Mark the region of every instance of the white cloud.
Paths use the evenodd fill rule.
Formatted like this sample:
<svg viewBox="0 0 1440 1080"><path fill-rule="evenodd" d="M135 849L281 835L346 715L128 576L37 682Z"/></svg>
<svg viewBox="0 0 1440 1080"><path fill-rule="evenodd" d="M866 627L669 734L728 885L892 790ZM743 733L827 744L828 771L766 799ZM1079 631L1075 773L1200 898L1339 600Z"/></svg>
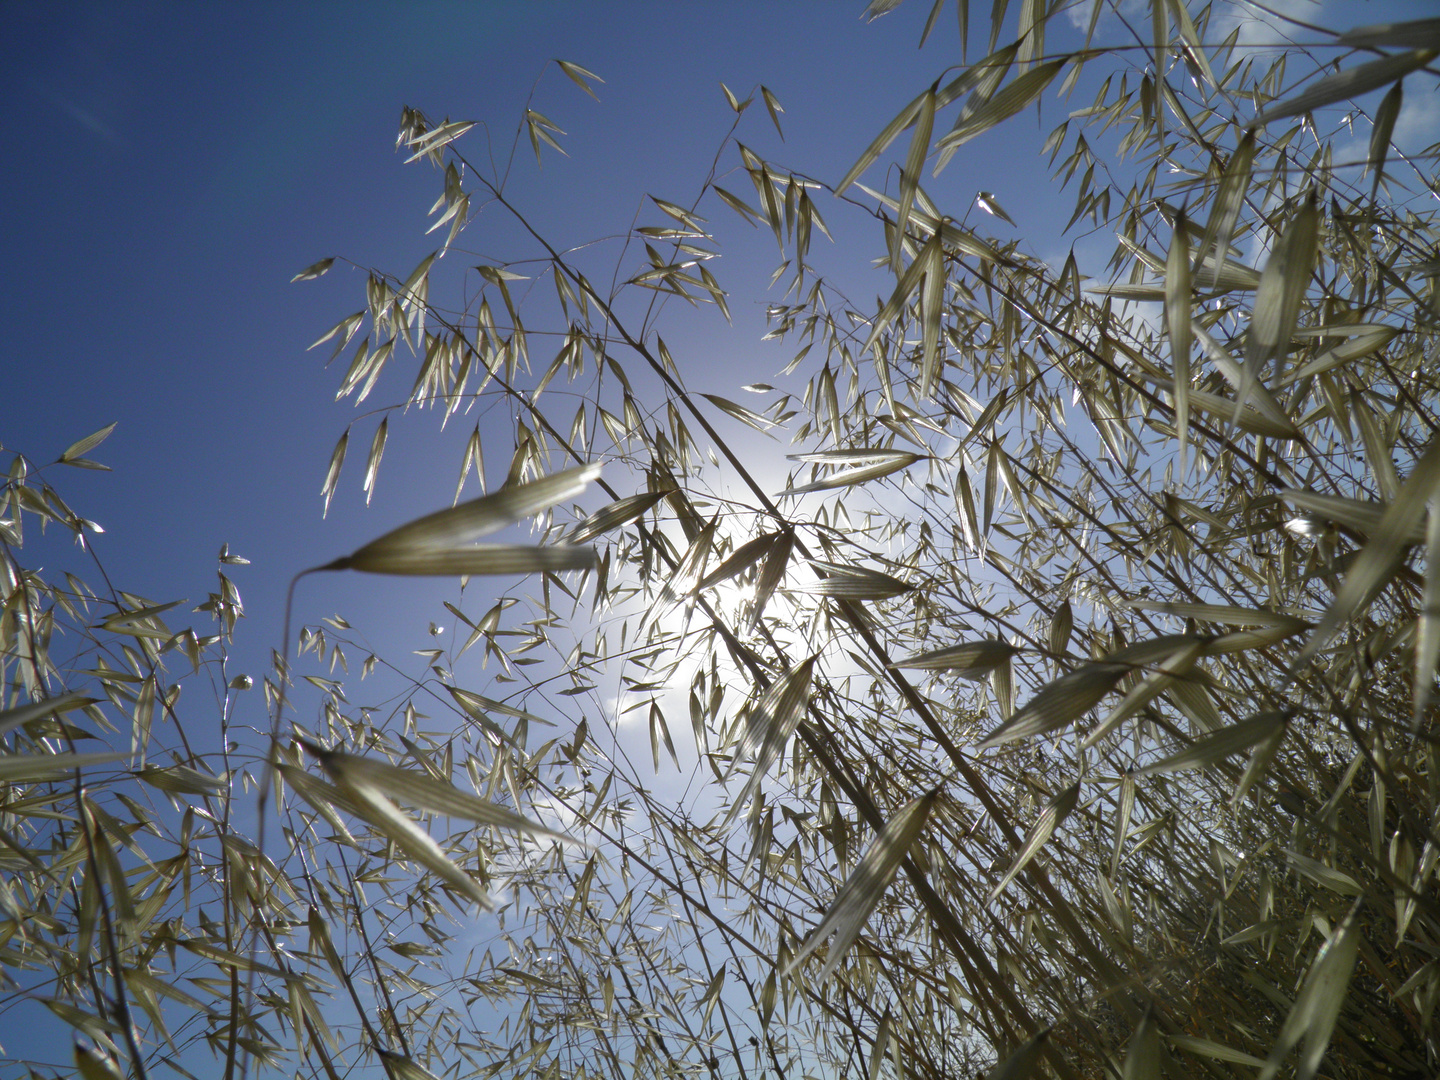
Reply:
<svg viewBox="0 0 1440 1080"><path fill-rule="evenodd" d="M1433 93L1433 83L1427 86L1423 74L1417 91L1408 91L1395 125L1392 141L1403 153L1413 153L1440 141L1440 98Z"/></svg>
<svg viewBox="0 0 1440 1080"><path fill-rule="evenodd" d="M1325 4L1319 0L1266 0L1262 3L1251 0L1225 0L1215 6L1210 37L1221 41L1238 28L1237 50L1243 53L1261 51L1289 45L1301 40L1313 39L1315 33L1310 27L1325 26Z"/></svg>

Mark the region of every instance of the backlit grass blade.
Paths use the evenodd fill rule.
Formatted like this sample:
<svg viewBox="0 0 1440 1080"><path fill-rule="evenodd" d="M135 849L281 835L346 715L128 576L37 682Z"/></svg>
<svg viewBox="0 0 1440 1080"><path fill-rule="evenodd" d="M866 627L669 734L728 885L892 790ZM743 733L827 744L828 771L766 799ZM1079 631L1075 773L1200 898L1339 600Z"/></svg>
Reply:
<svg viewBox="0 0 1440 1080"><path fill-rule="evenodd" d="M1028 1040L1006 1058L995 1065L988 1074L986 1080L1027 1080L1034 1075L1052 1030L1047 1027Z"/></svg>
<svg viewBox="0 0 1440 1080"><path fill-rule="evenodd" d="M927 670L953 670L962 677L974 681L983 681L990 671L1007 661L1018 652L1015 646L1001 640L983 640L963 643L923 653L889 663L886 667Z"/></svg>
<svg viewBox="0 0 1440 1080"><path fill-rule="evenodd" d="M1282 489L1277 496L1298 509L1323 520L1344 526L1367 537L1376 534L1387 508L1385 504L1366 500L1354 499L1298 489ZM1409 543L1421 543L1425 535L1418 525L1408 538Z"/></svg>
<svg viewBox="0 0 1440 1080"><path fill-rule="evenodd" d="M708 589L739 575L748 570L766 556L781 535L777 533L766 533L747 542L736 549L714 570L701 579L699 588Z"/></svg>
<svg viewBox="0 0 1440 1080"><path fill-rule="evenodd" d="M425 810L529 835L574 842L573 838L537 823L494 803L427 775L366 756L330 751L318 755L324 769L342 790L353 796L357 789L370 789L405 804Z"/></svg>
<svg viewBox="0 0 1440 1080"><path fill-rule="evenodd" d="M1344 1003L1360 945L1360 932L1357 922L1358 902L1317 955L1258 1080L1273 1080L1290 1052L1298 1043L1302 1047L1295 1074L1296 1080L1313 1080L1323 1058L1341 1008Z"/></svg>
<svg viewBox="0 0 1440 1080"><path fill-rule="evenodd" d="M1252 787L1265 775L1285 739L1288 732L1288 722L1274 728L1271 733L1258 744L1252 752L1231 799L1232 806L1238 806ZM1285 714L1288 721L1290 714Z"/></svg>
<svg viewBox="0 0 1440 1080"><path fill-rule="evenodd" d="M599 473L599 464L564 471L535 481L506 488L492 494L412 521L363 546L352 554L320 568L327 570L350 569L374 573L412 575L502 574L585 569L595 565L595 550L585 547L509 545L472 545L471 541L505 527L581 493Z"/></svg>
<svg viewBox="0 0 1440 1080"><path fill-rule="evenodd" d="M30 704L0 711L0 736L27 723L52 715L63 713L95 703L98 699L74 692Z"/></svg>
<svg viewBox="0 0 1440 1080"><path fill-rule="evenodd" d="M843 195L846 190L879 156L901 132L915 123L928 98L934 102L934 88L922 93L902 109L879 133L856 162L835 187L836 196Z"/></svg>
<svg viewBox="0 0 1440 1080"><path fill-rule="evenodd" d="M1050 801L1037 819L1015 859L1000 881L990 893L990 902L994 902L1011 882L1029 863L1053 834L1056 829L1074 809L1078 801L1080 786L1078 782L1064 789Z"/></svg>
<svg viewBox="0 0 1440 1080"><path fill-rule="evenodd" d="M1170 12L1176 29L1179 33L1202 78L1212 86L1217 85L1216 78L1208 60L1200 34L1188 10L1186 0L1168 0Z"/></svg>
<svg viewBox="0 0 1440 1080"><path fill-rule="evenodd" d="M348 788L347 793L365 821L423 868L430 870L483 908L491 911L496 905L478 882L449 859L432 837L390 799L372 787Z"/></svg>
<svg viewBox="0 0 1440 1080"><path fill-rule="evenodd" d="M1403 100L1403 81L1398 81L1382 101L1374 116L1367 165L1373 172L1371 194L1372 203L1377 196L1395 125Z"/></svg>
<svg viewBox="0 0 1440 1080"><path fill-rule="evenodd" d="M1425 557L1425 578L1421 611L1417 621L1415 651L1415 678L1411 727L1413 732L1420 729L1426 709L1433 695L1437 663L1440 659L1440 499L1432 498L1428 504L1426 516Z"/></svg>
<svg viewBox="0 0 1440 1080"><path fill-rule="evenodd" d="M823 983L835 969L859 936L867 920L883 896L908 852L923 831L927 819L940 793L938 787L907 803L886 824L839 890L821 922L799 948L782 974L789 975L817 948L833 934L826 960L815 982Z"/></svg>
<svg viewBox="0 0 1440 1080"><path fill-rule="evenodd" d="M1346 364L1377 352L1397 336L1399 328L1384 324L1365 324L1338 328L1323 328L1337 335L1345 334L1346 340L1283 376L1275 384L1282 387L1297 381Z"/></svg>
<svg viewBox="0 0 1440 1080"><path fill-rule="evenodd" d="M1196 254L1198 259L1202 260L1214 250L1211 288L1215 287L1248 188L1256 150L1256 132L1253 127L1246 130L1230 159L1223 174L1207 221L1204 235Z"/></svg>
<svg viewBox="0 0 1440 1080"><path fill-rule="evenodd" d="M1177 213L1165 271L1165 310L1174 374L1173 391L1178 439L1178 456L1181 476L1185 473L1188 438L1191 383L1190 358L1192 341L1191 324L1191 283L1188 238L1183 210ZM1159 11L1162 3L1156 2L1152 5Z"/></svg>
<svg viewBox="0 0 1440 1080"><path fill-rule="evenodd" d="M664 491L642 492L642 493L618 500L602 508L579 523L575 527L565 539L568 544L583 544L602 534L638 518L666 496Z"/></svg>
<svg viewBox="0 0 1440 1080"><path fill-rule="evenodd" d="M775 681L749 710L746 720L746 727L726 775L731 776L743 758L754 757L754 766L744 788L733 801L722 825L727 828L759 789L765 775L781 754L804 713L810 698L812 675L816 657L811 656L784 677Z"/></svg>
<svg viewBox="0 0 1440 1080"><path fill-rule="evenodd" d="M1440 496L1440 438L1436 438L1413 468L1394 501L1386 508L1371 538L1354 561L1340 589L1310 638L1297 654L1289 669L1291 678L1322 648L1397 571L1407 546L1413 542L1431 500Z"/></svg>
<svg viewBox="0 0 1440 1080"><path fill-rule="evenodd" d="M967 118L938 141L937 147L943 150L960 146L977 137L1030 105L1044 90L1069 60L1064 58L1047 61L1019 76L984 102Z"/></svg>
<svg viewBox="0 0 1440 1080"><path fill-rule="evenodd" d="M908 226L908 218L915 200L919 179L931 138L936 104L937 83L922 96L905 162L900 176L899 193L899 207L890 245L891 265L897 274L901 272L900 256Z"/></svg>
<svg viewBox="0 0 1440 1080"><path fill-rule="evenodd" d="M845 469L810 483L786 489L780 495L795 495L824 490L852 486L882 477L905 468L920 459L922 455L901 451L889 451L885 457L873 459L870 463Z"/></svg>
<svg viewBox="0 0 1440 1080"><path fill-rule="evenodd" d="M1277 419L1247 404L1241 407L1236 399L1191 389L1188 395L1190 407L1232 423L1247 433L1278 439L1298 439L1304 434L1286 418ZM1262 385L1257 380L1252 387L1249 399L1252 403L1255 399L1254 390Z"/></svg>
<svg viewBox="0 0 1440 1080"><path fill-rule="evenodd" d="M1074 626L1073 611L1070 601L1066 599L1058 605L1050 621L1047 638L1047 644L1051 654L1057 657L1062 656L1066 653Z"/></svg>
<svg viewBox="0 0 1440 1080"><path fill-rule="evenodd" d="M923 456L906 451L900 451L889 448L874 448L862 447L850 449L787 455L787 460L854 467L863 465L902 462L905 466L919 459Z"/></svg>
<svg viewBox="0 0 1440 1080"><path fill-rule="evenodd" d="M335 492L347 452L350 429L348 425L334 448L322 487L322 496L324 500L322 512L322 517L328 516L328 508Z"/></svg>
<svg viewBox="0 0 1440 1080"><path fill-rule="evenodd" d="M1049 683L1009 719L991 732L977 747L981 750L1056 730L1073 723L1101 701L1132 668L1130 664L1099 662L1085 665Z"/></svg>
<svg viewBox="0 0 1440 1080"><path fill-rule="evenodd" d="M1244 382L1240 388L1240 402L1247 401L1249 387L1263 375L1265 367L1272 358L1283 353L1294 330L1316 257L1321 213L1313 193L1299 209L1270 254L1262 273L1246 338Z"/></svg>
<svg viewBox="0 0 1440 1080"><path fill-rule="evenodd" d="M577 496L600 474L600 464L593 464L556 473L541 479L507 488L460 505L428 515L398 528L369 543L358 552L385 553L421 546L440 547L470 542L538 513L566 499Z"/></svg>
<svg viewBox="0 0 1440 1080"><path fill-rule="evenodd" d="M1167 1034L1166 1038L1176 1049L1215 1060L1255 1067L1263 1067L1265 1061L1254 1056L1210 1040L1179 1034Z"/></svg>
<svg viewBox="0 0 1440 1080"><path fill-rule="evenodd" d="M58 459L60 463L70 464L85 460L85 454L103 442L113 432L119 421L113 422L72 444L63 451Z"/></svg>
<svg viewBox="0 0 1440 1080"><path fill-rule="evenodd" d="M1303 620L1267 609L1257 609L1228 605L1196 603L1129 601L1124 606L1139 610L1153 611L1201 621L1237 626L1269 626L1302 629L1307 625Z"/></svg>
<svg viewBox="0 0 1440 1080"><path fill-rule="evenodd" d="M1121 1080L1161 1080L1161 1052L1158 1023L1155 1019L1152 1005L1145 1012L1130 1041L1121 1073Z"/></svg>
<svg viewBox="0 0 1440 1080"><path fill-rule="evenodd" d="M1082 748L1093 746L1126 720L1146 706L1156 697L1188 674L1204 651L1206 642L1198 638L1183 645L1161 663L1159 667L1130 689L1123 699L1098 727L1088 734L1082 742Z"/></svg>
<svg viewBox="0 0 1440 1080"><path fill-rule="evenodd" d="M895 596L913 590L915 586L893 576L869 568L844 565L812 559L811 564L826 573L827 577L788 590L792 592L859 600L879 600Z"/></svg>
<svg viewBox="0 0 1440 1080"><path fill-rule="evenodd" d="M794 547L795 537L793 530L785 530L777 539L764 558L755 589L754 606L746 628L752 630L759 624L766 606L783 579Z"/></svg>
<svg viewBox="0 0 1440 1080"><path fill-rule="evenodd" d="M719 521L718 515L708 523L693 540L685 556L665 587L656 605L657 611L662 614L694 592L703 576L706 563L713 552L715 534Z"/></svg>
<svg viewBox="0 0 1440 1080"><path fill-rule="evenodd" d="M1137 776L1206 768L1269 738L1287 725L1288 713L1269 710L1206 736L1187 748L1136 771Z"/></svg>
<svg viewBox="0 0 1440 1080"><path fill-rule="evenodd" d="M920 397L927 400L930 396L933 388L940 379L943 360L940 350L940 340L946 277L941 237L937 232L926 244L918 258L923 264L923 277L920 285L921 363Z"/></svg>
<svg viewBox="0 0 1440 1080"><path fill-rule="evenodd" d="M928 265L923 253L916 257L898 280L896 288L872 321L871 328L861 352L867 352L902 311L913 293L920 285ZM940 235L935 231L926 243L926 247L940 244Z"/></svg>
<svg viewBox="0 0 1440 1080"><path fill-rule="evenodd" d="M1436 48L1423 48L1390 55L1333 73L1318 80L1303 92L1270 107L1256 117L1255 124L1260 126L1355 97L1399 79L1408 73L1427 64L1440 53Z"/></svg>
<svg viewBox="0 0 1440 1080"><path fill-rule="evenodd" d="M1413 48L1440 48L1440 17L1399 23L1374 24L1348 30L1337 39L1338 44L1359 48L1381 46L1407 46Z"/></svg>
<svg viewBox="0 0 1440 1080"><path fill-rule="evenodd" d="M513 545L495 544L436 550L394 551L381 554L356 552L343 566L330 565L324 569L349 569L373 573L409 576L439 576L520 574L591 569L597 564L597 554L592 547Z"/></svg>
<svg viewBox="0 0 1440 1080"><path fill-rule="evenodd" d="M85 753L36 754L32 753L0 754L0 783L19 783L56 778L77 769L106 764L128 759L130 755L126 752L97 752Z"/></svg>

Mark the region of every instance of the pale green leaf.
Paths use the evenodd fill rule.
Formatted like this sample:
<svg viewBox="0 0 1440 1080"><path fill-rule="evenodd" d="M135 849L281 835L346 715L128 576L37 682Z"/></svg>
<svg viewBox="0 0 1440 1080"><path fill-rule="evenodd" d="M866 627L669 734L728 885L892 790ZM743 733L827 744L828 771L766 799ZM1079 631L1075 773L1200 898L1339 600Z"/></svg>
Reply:
<svg viewBox="0 0 1440 1080"><path fill-rule="evenodd" d="M62 463L71 463L77 459L82 459L87 452L102 443L113 432L118 422L113 422L72 444L63 451L58 460Z"/></svg>
<svg viewBox="0 0 1440 1080"><path fill-rule="evenodd" d="M1178 457L1181 474L1185 473L1189 432L1191 380L1190 357L1192 344L1191 323L1191 292L1189 251L1185 217L1182 211L1177 215L1165 270L1165 311L1174 375L1173 390L1178 438ZM1158 9L1161 5L1155 2L1154 7Z"/></svg>
<svg viewBox="0 0 1440 1080"><path fill-rule="evenodd" d="M1415 678L1411 727L1413 731L1420 731L1425 713L1434 692L1435 675L1440 658L1440 499L1432 498L1428 504L1426 517L1425 556L1426 567L1421 610L1418 617L1415 638Z"/></svg>
<svg viewBox="0 0 1440 1080"><path fill-rule="evenodd" d="M372 438L372 443L367 458L363 483L367 506L374 493L379 468L388 437L388 415L380 421Z"/></svg>
<svg viewBox="0 0 1440 1080"><path fill-rule="evenodd" d="M937 83L922 96L920 108L916 116L912 138L900 176L899 203L895 227L891 234L891 265L899 274L901 265L900 254L908 228L909 216L915 200L919 178L929 146L936 107Z"/></svg>
<svg viewBox="0 0 1440 1080"><path fill-rule="evenodd" d="M1212 264L1212 288L1215 282L1234 233L1235 226L1247 192L1256 150L1256 130L1248 128L1226 166L1216 193L1197 255L1202 260L1214 252Z"/></svg>
<svg viewBox="0 0 1440 1080"><path fill-rule="evenodd" d="M709 573L700 581L699 588L708 589L739 575L757 564L769 552L780 537L780 533L766 533L747 542L725 559L717 569Z"/></svg>
<svg viewBox="0 0 1440 1080"><path fill-rule="evenodd" d="M525 573L541 570L587 569L595 564L594 549L568 546L540 547L513 545L460 546L542 511L564 500L578 495L599 473L599 464L559 472L526 484L519 484L469 502L422 517L385 534L346 557L322 567L330 570L352 569L375 573L425 575Z"/></svg>
<svg viewBox="0 0 1440 1080"><path fill-rule="evenodd" d="M928 96L933 102L934 94L933 88L925 91L906 106L887 124L866 149L861 156L835 187L836 196L843 195L847 188L869 167L900 133L914 124Z"/></svg>
<svg viewBox="0 0 1440 1080"><path fill-rule="evenodd" d="M869 464L847 468L807 484L785 489L780 495L797 495L811 492L852 486L880 478L903 469L921 458L922 456L904 451L891 451L884 457L875 459Z"/></svg>
<svg viewBox="0 0 1440 1080"><path fill-rule="evenodd" d="M1333 73L1318 80L1303 92L1266 109L1254 120L1258 127L1276 120L1293 116L1355 97L1401 78L1408 73L1427 64L1440 53L1436 48L1423 48L1390 55Z"/></svg>
<svg viewBox="0 0 1440 1080"><path fill-rule="evenodd" d="M94 753L68 753L48 754L20 753L0 754L0 783L21 783L58 777L77 769L107 764L127 759L131 755L123 752L98 752Z"/></svg>
<svg viewBox="0 0 1440 1080"><path fill-rule="evenodd" d="M726 828L758 791L766 773L779 758L808 706L813 670L816 658L812 656L783 677L775 681L747 711L745 729L726 775L732 775L743 758L754 757L754 766L745 786L732 802L723 824Z"/></svg>
<svg viewBox="0 0 1440 1080"><path fill-rule="evenodd" d="M1288 721L1288 714L1282 711L1268 711L1212 733L1197 741L1192 746L1136 771L1137 776L1210 767L1230 756L1274 736L1277 731L1283 731Z"/></svg>
<svg viewBox="0 0 1440 1080"><path fill-rule="evenodd" d="M755 588L753 609L746 628L752 630L759 626L766 606L783 579L788 568L795 541L795 533L791 530L786 530L779 535L764 557Z"/></svg>
<svg viewBox="0 0 1440 1080"><path fill-rule="evenodd" d="M322 494L324 501L322 512L322 517L328 516L328 508L334 493L337 489L339 477L342 469L348 446L349 426L347 426L334 448L322 487Z"/></svg>
<svg viewBox="0 0 1440 1080"><path fill-rule="evenodd" d="M666 496L664 491L642 492L642 493L618 500L602 508L578 523L565 539L568 544L583 544L600 535L640 517Z"/></svg>
<svg viewBox="0 0 1440 1080"><path fill-rule="evenodd" d="M1044 1052L1051 1030L1048 1026L1031 1038L1002 1061L997 1062L988 1074L986 1080L1029 1080L1035 1073L1041 1057Z"/></svg>
<svg viewBox="0 0 1440 1080"><path fill-rule="evenodd" d="M95 703L98 699L73 692L30 704L0 711L0 736L18 727L49 716L63 713Z"/></svg>
<svg viewBox="0 0 1440 1080"><path fill-rule="evenodd" d="M1077 804L1081 785L1077 782L1062 790L1048 803L1035 822L1010 867L990 893L990 903L994 902L1021 871L1030 863L1053 834L1055 830L1069 815Z"/></svg>
<svg viewBox="0 0 1440 1080"><path fill-rule="evenodd" d="M1436 439L1416 463L1396 498L1384 511L1370 539L1354 561L1341 587L1310 638L1297 654L1289 669L1292 677L1326 644L1397 571L1407 546L1414 542L1430 501L1440 496L1440 439Z"/></svg>
<svg viewBox="0 0 1440 1080"><path fill-rule="evenodd" d="M1167 1034L1166 1038L1176 1049L1215 1060L1261 1068L1265 1062L1261 1059L1208 1039L1180 1034Z"/></svg>
<svg viewBox="0 0 1440 1080"><path fill-rule="evenodd" d="M1246 338L1245 380L1240 389L1240 401L1246 402L1250 385L1264 375L1264 366L1274 357L1283 353L1295 328L1302 301L1308 288L1316 256L1321 212L1313 195L1304 203L1272 250L1262 273Z"/></svg>
<svg viewBox="0 0 1440 1080"><path fill-rule="evenodd" d="M1013 219L1003 208L994 194L986 191L980 191L976 198L976 204L981 210L1006 222L1013 227L1018 227Z"/></svg>
<svg viewBox="0 0 1440 1080"><path fill-rule="evenodd" d="M332 257L320 260L308 266L289 279L291 283L314 279L324 275L333 265L336 260Z"/></svg>
<svg viewBox="0 0 1440 1080"><path fill-rule="evenodd" d="M960 146L984 133L1032 104L1069 60L1069 57L1047 61L1019 76L987 100L959 125L939 140L936 147L944 149Z"/></svg>
<svg viewBox="0 0 1440 1080"><path fill-rule="evenodd" d="M149 766L138 771L135 775L141 780L160 790L176 794L209 795L226 788L226 780L185 766L173 765L165 767Z"/></svg>
<svg viewBox="0 0 1440 1080"><path fill-rule="evenodd" d="M1295 1074L1297 1080L1313 1080L1327 1048L1336 1020L1344 1003L1360 945L1360 932L1357 922L1357 909L1353 909L1322 948L1311 965L1303 985L1257 1080L1273 1080L1291 1049L1302 1043L1299 1062Z"/></svg>
<svg viewBox="0 0 1440 1080"><path fill-rule="evenodd" d="M1238 626L1284 627L1298 632L1308 625L1303 620L1267 609L1256 609L1229 605L1171 602L1141 601L1125 601L1125 606L1140 610L1154 611L1194 620Z"/></svg>
<svg viewBox="0 0 1440 1080"><path fill-rule="evenodd" d="M825 982L857 939L909 851L923 830L931 810L940 795L938 787L907 803L885 825L835 896L824 918L795 953L782 975L789 975L833 933L826 960L817 978L816 983Z"/></svg>
<svg viewBox="0 0 1440 1080"><path fill-rule="evenodd" d="M467 793L447 782L372 757L329 751L318 756L322 766L339 788L353 798L358 790L368 790L380 793L401 803L425 810L533 836L575 842L565 834L541 825L479 796Z"/></svg>
<svg viewBox="0 0 1440 1080"><path fill-rule="evenodd" d="M1382 324L1359 324L1350 326L1320 328L1313 332L1337 336L1344 335L1348 339L1284 375L1277 383L1278 386L1284 386L1335 368L1377 352L1398 335L1398 328ZM1302 331L1295 336L1303 336L1308 332Z"/></svg>
<svg viewBox="0 0 1440 1080"><path fill-rule="evenodd" d="M996 640L982 640L973 642L966 642L919 654L889 663L886 667L927 670L952 670L963 677L975 681L983 681L992 670L1008 661L1018 650L1007 642Z"/></svg>
<svg viewBox="0 0 1440 1080"><path fill-rule="evenodd" d="M1286 849L1283 853L1291 866L1297 871L1323 887L1345 896L1360 896L1366 891L1353 876L1311 857Z"/></svg>
<svg viewBox="0 0 1440 1080"><path fill-rule="evenodd" d="M1093 746L1126 720L1142 709L1161 693L1169 689L1178 682L1183 681L1205 650L1207 642L1202 639L1188 641L1162 662L1159 667L1130 689L1119 704L1081 743L1082 748Z"/></svg>
<svg viewBox="0 0 1440 1080"><path fill-rule="evenodd" d="M982 750L1056 730L1073 723L1101 701L1132 668L1126 663L1099 662L1085 665L1049 683L1011 717L985 737L977 748Z"/></svg>
<svg viewBox="0 0 1440 1080"><path fill-rule="evenodd" d="M789 588L789 592L858 600L881 600L913 590L915 586L888 574L868 568L811 559L810 564L828 575L824 579Z"/></svg>
<svg viewBox="0 0 1440 1080"><path fill-rule="evenodd" d="M557 59L555 62L572 81L593 98L598 99L587 80L592 80L603 83L603 79L591 71L572 62Z"/></svg>
<svg viewBox="0 0 1440 1080"><path fill-rule="evenodd" d="M1373 172L1371 194L1372 203L1377 196L1394 129L1403 101L1403 82L1397 82L1381 103L1374 116L1367 165Z"/></svg>
<svg viewBox="0 0 1440 1080"><path fill-rule="evenodd" d="M1161 1080L1161 1050L1158 1024L1152 1006L1147 1009L1131 1038L1121 1072L1121 1080Z"/></svg>

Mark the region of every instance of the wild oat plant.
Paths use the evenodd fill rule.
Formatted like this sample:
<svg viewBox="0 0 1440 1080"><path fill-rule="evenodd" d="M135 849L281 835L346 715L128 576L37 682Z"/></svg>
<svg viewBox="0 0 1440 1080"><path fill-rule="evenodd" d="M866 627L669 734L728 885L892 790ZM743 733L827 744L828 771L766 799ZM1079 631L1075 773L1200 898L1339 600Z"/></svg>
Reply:
<svg viewBox="0 0 1440 1080"><path fill-rule="evenodd" d="M345 472L350 436L369 441L362 484L373 491L392 416L410 407L474 429L461 460L455 502L317 570L494 577L465 581L422 661L367 656L344 618L305 623L263 681L269 731L231 722L250 680L226 668L240 607L223 552L216 589L192 616L107 579L27 570L25 543L43 525L86 542L92 527L57 494L66 467L94 467L101 430L44 467L13 455L3 494L0 1023L69 1025L84 1077L789 1077L1429 1077L1440 1071L1440 816L1434 676L1440 651L1440 382L1436 150L1395 139L1403 94L1435 95L1440 20L1333 32L1299 24L1259 45L1227 7L1152 0L1145 20L1132 4L995 3L987 25L958 0L965 63L938 71L841 177L816 178L749 149L784 118L774 93L726 94L734 120L709 173L684 192L654 192L621 237L553 236L516 193L531 150L549 163L565 132L527 107L507 158L485 128L404 111L398 146L441 181L432 228L444 245L405 275L353 267L366 303L315 344L341 362L339 397L366 404L338 443L321 491L326 506ZM925 185L1000 128L1059 116L1041 158L1075 204L1068 238L1001 239L1029 214L989 192L945 207ZM725 326L737 294L762 300L784 371L720 396L727 369L689 344ZM780 252L772 280L724 282L722 236L743 247L770 233ZM542 86L583 112L600 76L560 61ZM488 455L509 458L506 480L473 499ZM473 543L515 522L537 522L529 543ZM52 1077L71 1063L9 1059L8 1074Z"/></svg>

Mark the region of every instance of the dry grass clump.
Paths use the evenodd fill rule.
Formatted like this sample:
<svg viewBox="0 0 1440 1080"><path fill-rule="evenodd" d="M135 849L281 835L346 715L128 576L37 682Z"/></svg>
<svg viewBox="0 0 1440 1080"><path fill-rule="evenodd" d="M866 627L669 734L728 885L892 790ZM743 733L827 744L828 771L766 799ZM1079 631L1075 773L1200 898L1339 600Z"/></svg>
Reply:
<svg viewBox="0 0 1440 1080"><path fill-rule="evenodd" d="M466 445L455 496L500 448L509 460L499 492L412 523L323 568L402 573L533 573L522 587L459 594L419 666L369 657L343 618L308 626L266 681L270 737L247 736L230 718L245 684L225 667L240 602L223 569L202 630L172 629L168 605L22 568L26 520L87 535L48 477L85 461L101 432L42 470L17 457L4 490L3 666L3 952L14 1014L39 1003L94 1041L81 1070L175 1068L338 1076L365 1066L404 1080L433 1076L1005 1077L1420 1077L1440 1070L1434 1011L1440 994L1440 808L1434 675L1440 652L1440 377L1435 148L1392 144L1404 93L1434 90L1437 24L1371 27L1254 52L1220 8L1155 0L1143 25L1113 3L1079 32L1052 6L1028 1L996 14L982 58L939 71L833 187L752 150L783 111L771 90L726 99L737 123L694 192L650 199L617 259L526 216L469 125L405 111L399 144L438 168L444 246L405 276L364 272L365 305L321 339L347 360L339 394L380 404L361 486L373 489L394 410L427 406L440 418L499 402ZM789 350L776 382L715 394L716 367L665 342L676 318L729 319L733 303L717 262L731 215L774 236L782 258L767 300L767 336ZM1034 111L1051 123L1057 90L1067 113L1043 144L1082 240L1068 256L1010 237L1032 215L990 192L956 204L931 177ZM211 674L222 742L194 737L177 687L200 671ZM869 235L881 293L856 295L845 243ZM516 131L547 157L564 132L531 106ZM529 237L496 255L471 196ZM538 518L531 542L479 547L475 536ZM347 427L323 484L327 503L346 471ZM591 93L597 76L567 61L560 72ZM1115 240L1108 265L1087 254L1097 236Z"/></svg>

